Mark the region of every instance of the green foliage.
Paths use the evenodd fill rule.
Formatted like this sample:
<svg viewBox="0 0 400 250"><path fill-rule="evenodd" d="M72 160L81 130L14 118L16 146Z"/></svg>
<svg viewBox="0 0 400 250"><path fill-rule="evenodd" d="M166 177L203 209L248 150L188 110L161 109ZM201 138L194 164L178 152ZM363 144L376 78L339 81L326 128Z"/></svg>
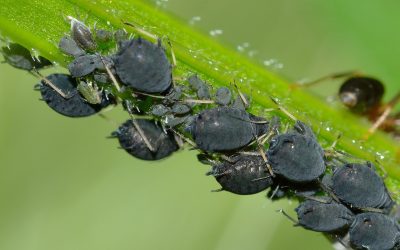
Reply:
<svg viewBox="0 0 400 250"><path fill-rule="evenodd" d="M381 162L388 174L387 184L390 190L398 195L398 189L400 177L400 169L398 165L396 142L388 136L381 133L376 133L365 143L361 139L367 131L368 127L347 111L335 109L301 89L292 90L289 83L281 77L277 76L239 54L222 46L210 38L188 27L175 18L156 9L144 1L134 0L106 1L64 0L18 1L4 0L0 7L0 32L3 37L18 43L51 60L65 66L70 59L60 53L57 47L58 42L63 35L69 32L69 24L63 18L68 15L74 16L83 19L87 16L86 24L93 26L111 29L124 28L128 31L152 39L146 32L154 34L160 37L167 37L171 40L178 63L174 73L175 77L185 77L190 74L197 73L214 86L229 85L235 81L242 91L252 96L253 102L252 112L262 115L270 115L264 110L277 106L270 101L269 95L276 97L280 103L299 119L309 122L315 131L319 131L319 139L326 147L335 140L339 132L342 136L337 147L354 156L374 162L378 153L384 154L385 158ZM139 29L126 25L122 22L129 22ZM275 112L286 119L282 113Z"/></svg>

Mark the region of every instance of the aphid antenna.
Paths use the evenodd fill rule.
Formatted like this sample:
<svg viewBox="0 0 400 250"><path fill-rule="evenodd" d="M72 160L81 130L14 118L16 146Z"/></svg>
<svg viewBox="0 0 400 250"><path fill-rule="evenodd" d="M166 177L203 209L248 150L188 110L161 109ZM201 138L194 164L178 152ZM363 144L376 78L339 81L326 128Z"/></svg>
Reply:
<svg viewBox="0 0 400 250"><path fill-rule="evenodd" d="M131 107L130 105L127 105L127 110L131 118L132 123L139 134L143 140L147 147L151 152L155 152L156 150L151 144L146 136L144 132L140 126L137 122L132 112Z"/></svg>
<svg viewBox="0 0 400 250"><path fill-rule="evenodd" d="M299 120L293 115L285 108L280 104L279 103L275 98L270 95L269 97L272 101L273 102L278 106L279 110L280 110L290 118L295 121Z"/></svg>
<svg viewBox="0 0 400 250"><path fill-rule="evenodd" d="M184 103L191 103L208 104L213 104L216 102L212 100L206 100L188 99L183 99L185 100L180 100L177 102ZM139 95L148 96L154 98L160 99L164 99L166 98L165 96L155 95L138 91L132 91L133 97L136 97L133 95Z"/></svg>
<svg viewBox="0 0 400 250"><path fill-rule="evenodd" d="M293 88L300 87L310 87L316 85L325 81L330 80L344 78L348 77L359 76L363 74L361 72L356 70L352 70L352 71L339 72L331 74L326 75L316 79L315 80L303 83L297 83L291 84L294 86L290 86Z"/></svg>
<svg viewBox="0 0 400 250"><path fill-rule="evenodd" d="M380 160L376 157L378 156L375 157L375 162L378 167L383 174L382 178L385 179L386 179L388 175L387 171L383 167Z"/></svg>
<svg viewBox="0 0 400 250"><path fill-rule="evenodd" d="M282 209L277 210L275 211L278 212L282 214L287 218L294 223L294 226L299 226L299 222L292 217L288 214Z"/></svg>
<svg viewBox="0 0 400 250"><path fill-rule="evenodd" d="M113 84L119 93L120 91L121 93L121 88L117 80L105 62L105 61L102 55L99 54L99 56L105 68L107 73L111 79Z"/></svg>
<svg viewBox="0 0 400 250"><path fill-rule="evenodd" d="M176 58L172 44L172 43L169 37L164 35L164 37L163 35L159 41L167 40L166 41L170 49L171 58L172 60L172 66L174 69L177 65L177 62Z"/></svg>
<svg viewBox="0 0 400 250"><path fill-rule="evenodd" d="M383 112L374 123L368 130L367 132L363 137L363 139L367 140L372 134L374 134L377 129L385 122L392 111L394 107L400 100L400 92L398 92L383 108L384 111Z"/></svg>
<svg viewBox="0 0 400 250"><path fill-rule="evenodd" d="M144 29L141 28L136 25L133 24L133 23L125 21L121 19L121 20L123 24L131 27L138 33L144 36L149 37L156 41L159 39L156 35L144 30Z"/></svg>
<svg viewBox="0 0 400 250"><path fill-rule="evenodd" d="M367 208L362 208L361 211L365 212L369 212L378 213L385 214L386 212L385 210L371 207L365 207Z"/></svg>
<svg viewBox="0 0 400 250"><path fill-rule="evenodd" d="M28 72L34 76L34 77L38 78L53 89L55 91L65 99L68 99L72 97L72 93L65 93L52 82L41 74L36 68L34 68Z"/></svg>
<svg viewBox="0 0 400 250"><path fill-rule="evenodd" d="M236 85L236 81L234 79L233 84L237 91L241 100L245 107L248 107L249 105L249 104L246 98L242 92L240 90L237 84Z"/></svg>

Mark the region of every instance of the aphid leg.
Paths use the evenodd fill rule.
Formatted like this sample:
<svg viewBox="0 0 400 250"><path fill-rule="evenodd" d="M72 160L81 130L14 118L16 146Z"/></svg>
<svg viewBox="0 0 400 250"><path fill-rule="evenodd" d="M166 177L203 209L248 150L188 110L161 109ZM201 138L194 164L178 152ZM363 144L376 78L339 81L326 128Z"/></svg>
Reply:
<svg viewBox="0 0 400 250"><path fill-rule="evenodd" d="M144 29L141 28L136 25L133 24L133 23L122 20L121 20L123 24L133 28L136 32L146 37L149 37L154 40L158 40L158 36L156 36L156 35L144 30Z"/></svg>
<svg viewBox="0 0 400 250"><path fill-rule="evenodd" d="M318 180L318 182L321 188L328 194L332 197L332 199L339 203L340 203L340 201L338 197L334 194L330 188L325 185L322 181Z"/></svg>
<svg viewBox="0 0 400 250"><path fill-rule="evenodd" d="M99 55L102 62L105 68L107 73L111 79L114 86L117 90L119 92L121 92L121 88L118 82L113 74L106 63L102 55Z"/></svg>
<svg viewBox="0 0 400 250"><path fill-rule="evenodd" d="M311 200L326 204L330 203L332 200L332 198L327 199L321 198L315 196L311 196L303 194L301 195L299 195L299 196L309 200Z"/></svg>
<svg viewBox="0 0 400 250"><path fill-rule="evenodd" d="M394 107L400 100L400 92L398 92L387 104L383 106L383 112L369 129L367 133L367 134L364 135L364 139L366 140L385 122L392 111Z"/></svg>
<svg viewBox="0 0 400 250"><path fill-rule="evenodd" d="M118 123L114 120L112 119L100 112L99 114L98 112L98 116L103 119L109 123L114 127L117 127L118 125Z"/></svg>
<svg viewBox="0 0 400 250"><path fill-rule="evenodd" d="M299 226L299 222L293 218L282 209L280 209L276 211L281 213L287 218L294 223L294 226Z"/></svg>
<svg viewBox="0 0 400 250"><path fill-rule="evenodd" d="M197 148L197 146L195 142L184 136L184 135L172 128L169 128L169 130L171 130L174 134L178 135L178 136L189 144L194 148Z"/></svg>
<svg viewBox="0 0 400 250"><path fill-rule="evenodd" d="M275 197L278 192L280 188L280 184L279 186L278 184L272 193L269 197L267 195L267 198L271 199L271 200Z"/></svg>
<svg viewBox="0 0 400 250"><path fill-rule="evenodd" d="M333 140L332 144L325 149L324 148L324 153L326 157L333 157L337 156L342 155L340 151L336 149L337 142L341 139L342 135L342 133L338 133L338 135L334 141Z"/></svg>
<svg viewBox="0 0 400 250"><path fill-rule="evenodd" d="M307 82L303 83L297 83L291 84L290 88L293 89L301 87L310 87L323 82L327 80L331 80L336 79L349 77L362 75L361 74L359 71L346 71L348 72L343 72L335 73L324 76L321 77L312 81Z"/></svg>
<svg viewBox="0 0 400 250"><path fill-rule="evenodd" d="M220 192L225 190L222 188L219 189L211 190L211 192Z"/></svg>
<svg viewBox="0 0 400 250"><path fill-rule="evenodd" d="M34 68L33 71L29 71L29 73L38 78L42 81L47 85L49 86L61 96L65 99L68 99L72 97L74 93L72 92L65 93L53 83L45 77L42 75Z"/></svg>
<svg viewBox="0 0 400 250"><path fill-rule="evenodd" d="M128 102L126 106L128 112L131 117L131 120L135 128L136 129L143 140L147 147L150 151L154 152L156 151L149 141L144 132L137 122L134 116L133 115L132 108L130 104Z"/></svg>
<svg viewBox="0 0 400 250"><path fill-rule="evenodd" d="M265 152L261 144L259 144L258 147L258 149L263 160L266 165L267 168L272 177L275 177L275 175L272 169L272 168L268 162L268 161L265 155Z"/></svg>
<svg viewBox="0 0 400 250"><path fill-rule="evenodd" d="M270 96L269 96L272 101L273 102L278 106L279 110L280 110L290 118L295 121L299 120L286 109L280 104L278 102L274 97Z"/></svg>
<svg viewBox="0 0 400 250"><path fill-rule="evenodd" d="M348 234L342 238L338 235L336 235L336 234L332 236L334 236L337 242L333 244L333 248L336 250L345 250L350 249L350 248L349 244L345 244L349 242L349 234Z"/></svg>

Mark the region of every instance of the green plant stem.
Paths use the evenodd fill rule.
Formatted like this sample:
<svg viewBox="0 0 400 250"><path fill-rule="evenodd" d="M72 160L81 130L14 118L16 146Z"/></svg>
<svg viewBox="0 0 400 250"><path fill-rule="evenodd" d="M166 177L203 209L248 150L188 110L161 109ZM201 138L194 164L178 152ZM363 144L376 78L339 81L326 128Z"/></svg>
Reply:
<svg viewBox="0 0 400 250"><path fill-rule="evenodd" d="M375 161L379 155L385 156L380 161L388 175L386 181L390 190L399 197L400 170L397 143L389 136L380 132L375 134L366 141L361 140L370 126L343 108L334 108L326 104L323 100L308 93L303 89L290 89L290 82L272 73L260 65L251 61L235 51L225 47L208 37L195 30L176 18L163 12L145 1L135 0L123 0L115 1L99 0L95 1L83 0L51 0L31 1L23 0L17 1L3 0L0 9L0 31L3 36L28 48L32 48L39 54L63 66L71 59L61 54L57 47L58 42L64 34L69 32L69 25L62 16L88 16L86 23L92 26L96 23L96 27L112 29L125 28L128 32L152 39L140 30L154 34L159 37L167 37L171 40L178 63L174 72L174 76L185 77L195 72L215 87L220 86L228 86L235 81L242 91L252 96L252 112L262 115L268 115L265 109L277 106L270 100L270 96L277 98L282 105L299 119L308 122L318 134L321 143L325 146L330 145L337 137L340 132L342 136L338 142L337 147L356 157L367 160ZM285 120L289 119L280 112L274 112ZM129 22L140 29L125 25L123 22Z"/></svg>

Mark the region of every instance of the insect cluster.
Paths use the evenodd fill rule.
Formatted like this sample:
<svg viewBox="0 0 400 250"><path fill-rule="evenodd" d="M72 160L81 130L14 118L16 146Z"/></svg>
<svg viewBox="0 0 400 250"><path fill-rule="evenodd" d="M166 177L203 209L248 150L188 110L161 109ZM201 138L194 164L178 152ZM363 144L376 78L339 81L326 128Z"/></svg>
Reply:
<svg viewBox="0 0 400 250"><path fill-rule="evenodd" d="M121 104L128 113L130 118L110 135L118 139L121 147L132 156L145 160L160 160L181 149L185 141L199 151L198 161L211 165L211 170L206 174L214 177L221 186L219 190L241 195L255 194L269 189L268 197L273 200L285 197L295 197L302 201L296 210L298 218L296 224L310 230L327 233L342 241L349 239L350 245L357 249L394 249L400 245L400 227L396 218L389 215L395 204L383 182L371 163L359 161L351 162L343 155L333 150L324 150L318 142L314 132L303 122L296 120L292 129L281 129L279 118L274 116L267 118L259 117L249 112L250 98L240 92L238 88L221 87L214 91L207 83L194 74L189 76L181 84L174 80L173 69L175 63L171 63L160 39L156 44L139 37L132 37L122 30L114 31L98 30L93 34L85 24L70 16L71 34L62 38L59 44L60 50L73 58L68 67L70 74L54 74L44 77L37 70L49 65L46 59L35 60L31 57L29 51L16 44L3 48L3 55L11 65L27 70L41 79L37 87L48 106L60 114L71 117L86 117L100 112L107 106ZM117 44L116 50L104 49L112 42Z"/></svg>

